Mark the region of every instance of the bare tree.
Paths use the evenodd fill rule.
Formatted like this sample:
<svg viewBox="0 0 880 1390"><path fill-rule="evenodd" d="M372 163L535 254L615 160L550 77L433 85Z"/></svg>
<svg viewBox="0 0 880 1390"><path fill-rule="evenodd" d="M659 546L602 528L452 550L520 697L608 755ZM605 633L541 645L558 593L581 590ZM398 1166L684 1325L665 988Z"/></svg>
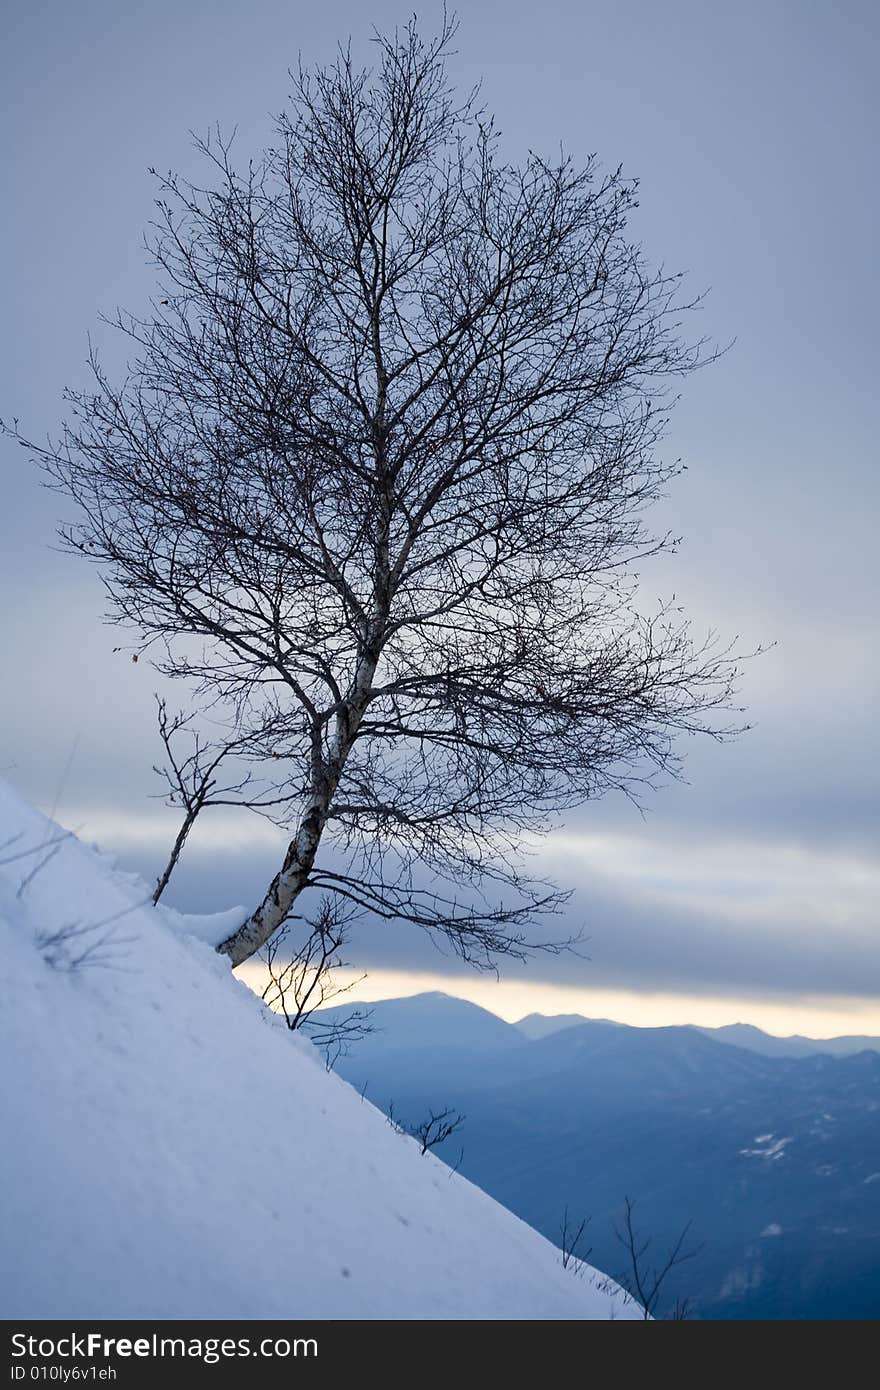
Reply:
<svg viewBox="0 0 880 1390"><path fill-rule="evenodd" d="M427 1117L415 1126L409 1128L408 1133L419 1143L421 1154L425 1154L443 1142L460 1129L466 1117L448 1107L440 1111L430 1111Z"/></svg>
<svg viewBox="0 0 880 1390"><path fill-rule="evenodd" d="M386 1110L386 1117L391 1128L397 1133L407 1136L410 1132L407 1126L397 1119L394 1102L389 1100Z"/></svg>
<svg viewBox="0 0 880 1390"><path fill-rule="evenodd" d="M638 186L619 171L531 153L518 166L502 158L497 131L473 95L458 98L445 72L453 22L425 42L414 27L376 38L377 67L360 71L344 49L331 67L294 73L291 106L277 118L275 146L239 171L219 131L199 143L210 172L204 187L170 174L162 179L150 242L163 286L147 315L114 320L132 346L129 376L114 385L94 355L92 389L68 394L72 412L61 440L30 448L80 512L64 539L101 568L114 621L130 626L161 671L192 682L244 734L272 726L271 758L296 805L284 860L255 909L219 948L235 966L264 947L307 889L327 890L381 918L414 922L478 965L533 949L532 919L561 909L566 895L522 872L521 846L567 809L616 788L632 796L678 769L678 734L729 735L736 660L713 636L697 642L674 604L652 613L637 606L637 572L643 561L676 543L645 528L645 511L679 469L658 455L673 383L709 355L681 337L682 277L651 269L626 231Z"/></svg>
<svg viewBox="0 0 880 1390"><path fill-rule="evenodd" d="M137 903L99 922L66 922L57 927L40 929L35 937L38 950L47 964L57 971L73 973L86 968L120 968L120 961L127 954L126 948L133 945L137 938L120 934L114 926L122 918L146 904Z"/></svg>
<svg viewBox="0 0 880 1390"><path fill-rule="evenodd" d="M448 1107L440 1111L431 1110L423 1120L411 1126L397 1118L393 1100L387 1104L386 1113L389 1124L398 1133L415 1139L419 1145L421 1154L424 1155L462 1128L466 1117ZM453 1172L457 1170L463 1156L463 1149L457 1161Z"/></svg>
<svg viewBox="0 0 880 1390"><path fill-rule="evenodd" d="M692 1222L686 1224L675 1241L657 1265L650 1265L645 1261L652 1237L642 1238L635 1230L633 1218L635 1202L626 1196L623 1227L614 1226L615 1234L627 1252L628 1268L617 1280L641 1305L646 1320L656 1315L664 1283L673 1269L698 1255L702 1246L685 1248ZM675 1301L672 1312L672 1320L687 1320L690 1303L689 1298L680 1298Z"/></svg>
<svg viewBox="0 0 880 1390"><path fill-rule="evenodd" d="M157 880L152 900L157 903L169 882L194 824L206 806L235 806L277 816L290 806L290 798L281 787L258 782L251 768L223 782L219 780L220 765L241 758L264 760L266 748L271 746L271 728L249 729L210 738L195 725L196 713L190 712L169 716L165 699L156 695L158 732L166 754L166 761L152 769L166 782L165 803L183 811L183 816L166 864ZM180 736L188 738L188 751L184 754L179 751Z"/></svg>
<svg viewBox="0 0 880 1390"><path fill-rule="evenodd" d="M37 948L47 965L60 972L76 973L86 967L118 968L126 947L134 943L134 936L121 935L117 928L120 921L145 905L144 901L131 904L100 920L90 921L68 920L53 926L41 924L36 927L34 939ZM48 837L35 844L9 851L23 839L23 831L16 832L0 843L0 870L32 858L33 863L20 879L15 896L21 900L35 880L39 878L73 834L69 831L56 831L50 827Z"/></svg>
<svg viewBox="0 0 880 1390"><path fill-rule="evenodd" d="M306 923L306 934L298 947L294 943L291 923L286 924L268 943L261 954L270 978L262 993L263 1001L275 1012L281 1014L291 1032L303 1027L312 1041L324 1052L330 1068L349 1045L371 1033L370 1009L355 1008L343 1017L322 1018L318 1011L331 1000L349 993L364 977L340 985L335 973L346 965L340 954L346 942L352 914L344 914L332 899L324 897L314 920Z"/></svg>
<svg viewBox="0 0 880 1390"><path fill-rule="evenodd" d="M576 1273L585 1262L590 1253L590 1249L581 1252L579 1248L590 1218L586 1216L576 1223L570 1218L568 1205L564 1209L563 1217L560 1228L560 1246L563 1269L572 1266Z"/></svg>

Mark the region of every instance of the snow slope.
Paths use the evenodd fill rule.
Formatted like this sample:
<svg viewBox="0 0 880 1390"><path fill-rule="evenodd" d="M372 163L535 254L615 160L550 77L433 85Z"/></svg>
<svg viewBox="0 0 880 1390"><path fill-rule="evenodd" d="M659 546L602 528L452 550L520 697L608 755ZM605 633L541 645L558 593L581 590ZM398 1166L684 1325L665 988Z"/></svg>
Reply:
<svg viewBox="0 0 880 1390"><path fill-rule="evenodd" d="M381 1113L325 1068L312 1046L280 1026L205 942L180 930L185 921L147 906L144 885L61 831L0 782L0 1067L0 1315L6 1318L600 1318L640 1316L640 1309L588 1266L576 1277L551 1244L476 1188L392 1130Z"/></svg>

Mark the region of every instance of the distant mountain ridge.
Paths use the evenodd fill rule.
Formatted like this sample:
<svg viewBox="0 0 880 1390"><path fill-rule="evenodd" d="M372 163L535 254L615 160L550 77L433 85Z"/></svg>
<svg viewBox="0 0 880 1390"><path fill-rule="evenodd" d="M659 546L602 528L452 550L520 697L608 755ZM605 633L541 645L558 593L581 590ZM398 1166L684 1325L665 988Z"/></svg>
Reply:
<svg viewBox="0 0 880 1390"><path fill-rule="evenodd" d="M637 1199L640 1226L658 1251L673 1241L688 1220L703 1252L670 1279L669 1296L695 1295L697 1316L715 1318L880 1317L880 1052L869 1047L833 1055L822 1040L809 1040L807 1055L773 1052L773 1043L789 1043L744 1026L705 1030L695 1027L635 1028L605 1020L579 1020L535 1037L458 998L436 994L374 1004L372 1022L377 1031L337 1063L337 1069L373 1102L407 1123L419 1122L431 1108L453 1107L467 1118L444 1150L448 1161L548 1237L558 1239L563 1210L590 1217L589 1243L599 1266L620 1274L622 1252L612 1233L626 1196ZM867 1039L844 1039L853 1048Z"/></svg>
<svg viewBox="0 0 880 1390"><path fill-rule="evenodd" d="M579 1026L586 1022L604 1022L608 1020L588 1020L585 1016L573 1014L554 1015L550 1016L532 1012L512 1025L532 1042L566 1029Z"/></svg>
<svg viewBox="0 0 880 1390"><path fill-rule="evenodd" d="M803 1057L820 1053L840 1057L867 1050L880 1051L880 1037L852 1035L815 1039L800 1035L792 1035L781 1037L769 1034L750 1024L735 1023L714 1028L687 1025L706 1035L742 1048L769 1056ZM591 1020L577 1014L547 1015L533 1012L512 1025L532 1041L589 1022L611 1023L609 1020ZM619 1027L627 1025L612 1024Z"/></svg>
<svg viewBox="0 0 880 1390"><path fill-rule="evenodd" d="M880 1052L880 1038L860 1035L842 1036L825 1039L814 1039L799 1035L780 1037L768 1034L749 1024L736 1023L713 1029L701 1029L704 1033L739 1047L757 1051L769 1056L803 1057L818 1054L839 1057L852 1055L867 1050Z"/></svg>

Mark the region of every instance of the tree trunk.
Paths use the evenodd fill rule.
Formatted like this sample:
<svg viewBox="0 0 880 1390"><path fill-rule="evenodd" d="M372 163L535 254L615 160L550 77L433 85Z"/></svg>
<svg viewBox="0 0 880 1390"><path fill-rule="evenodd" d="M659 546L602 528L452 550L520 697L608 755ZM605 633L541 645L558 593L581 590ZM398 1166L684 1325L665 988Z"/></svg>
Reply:
<svg viewBox="0 0 880 1390"><path fill-rule="evenodd" d="M158 902L167 885L179 859L191 829L202 809L202 805L198 804L194 807L188 808L164 870L158 879L153 893L152 900L154 904Z"/></svg>
<svg viewBox="0 0 880 1390"><path fill-rule="evenodd" d="M217 947L218 952L228 956L234 968L257 952L288 917L297 898L307 884L324 826L330 794L310 806L295 837L288 847L282 868L273 880L261 904L241 926Z"/></svg>
<svg viewBox="0 0 880 1390"><path fill-rule="evenodd" d="M261 904L241 926L217 947L218 952L228 956L234 969L258 951L289 916L297 897L307 885L326 822L329 808L366 707L369 690L377 665L377 657L372 655L361 660L345 708L338 713L335 736L330 750L329 767L325 765L313 788L312 798L295 837L289 844L282 868L273 880Z"/></svg>

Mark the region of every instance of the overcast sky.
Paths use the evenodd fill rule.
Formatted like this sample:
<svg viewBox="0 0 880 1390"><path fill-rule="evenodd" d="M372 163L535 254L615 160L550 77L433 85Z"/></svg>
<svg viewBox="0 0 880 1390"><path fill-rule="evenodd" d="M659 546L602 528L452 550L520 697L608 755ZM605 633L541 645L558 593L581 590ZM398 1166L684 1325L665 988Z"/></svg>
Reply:
<svg viewBox="0 0 880 1390"><path fill-rule="evenodd" d="M646 595L680 595L699 628L777 646L748 669L743 694L756 728L735 745L691 747L688 784L660 792L644 821L626 802L599 801L567 823L538 860L576 893L570 912L589 937L589 960L536 960L499 991L453 982L508 1014L558 1006L646 1021L752 1019L776 1030L880 1031L878 903L877 570L878 476L873 412L878 362L876 134L880 9L873 0L742 0L736 5L690 0L545 1L535 6L472 0L463 5L453 75L465 87L479 77L513 158L532 148L598 156L642 180L635 232L652 260L689 271L693 289L711 288L699 329L733 349L686 385L666 448L689 463L662 516L686 541L679 556L645 572ZM38 436L59 424L61 387L85 382L86 334L95 335L109 366L121 352L97 322L99 311L142 307L154 284L140 241L154 194L147 166L192 168L187 131L238 125L238 154L258 153L287 94L289 65L328 59L338 38L365 55L370 22L384 28L406 19L408 5L273 0L153 0L147 7L124 0L38 0L9 8L2 79L5 191L2 238L5 304L0 409ZM3 669L0 697L0 768L27 796L147 875L157 871L173 825L152 800L154 674L111 650L121 637L99 622L103 599L95 577L50 547L64 500L42 490L22 451L0 440ZM190 910L250 902L275 866L277 846L266 828L216 814L196 840L169 897ZM462 972L409 929L363 929L351 959L371 971L373 992L418 987ZM439 6L421 6L423 28L434 24Z"/></svg>

